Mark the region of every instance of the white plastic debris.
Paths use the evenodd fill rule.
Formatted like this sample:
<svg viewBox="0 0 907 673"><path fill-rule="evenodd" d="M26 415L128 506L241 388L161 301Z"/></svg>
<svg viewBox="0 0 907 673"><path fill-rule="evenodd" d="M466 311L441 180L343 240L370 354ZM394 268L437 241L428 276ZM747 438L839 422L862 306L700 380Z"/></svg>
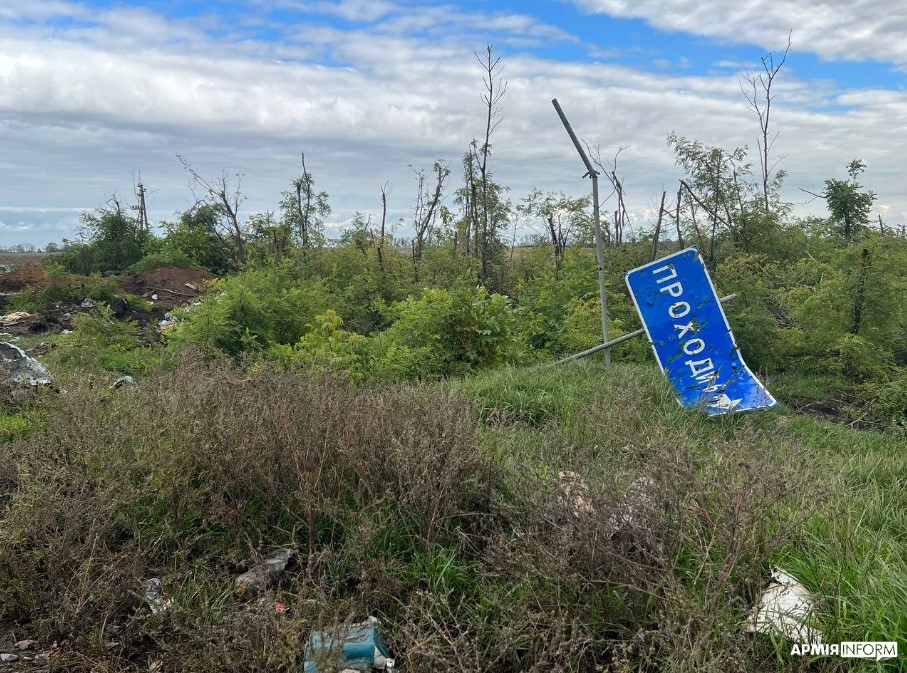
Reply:
<svg viewBox="0 0 907 673"><path fill-rule="evenodd" d="M169 312L166 312L162 320L159 321L158 326L158 330L162 332L166 331L175 326L177 322L176 316Z"/></svg>
<svg viewBox="0 0 907 673"><path fill-rule="evenodd" d="M592 503L591 493L588 485L579 473L572 471L559 472L558 500L570 508L574 517L579 518L594 513L595 509Z"/></svg>
<svg viewBox="0 0 907 673"><path fill-rule="evenodd" d="M27 312L19 311L3 315L5 316L0 317L0 326L7 327L18 325L32 317L32 314Z"/></svg>
<svg viewBox="0 0 907 673"><path fill-rule="evenodd" d="M803 643L822 643L821 634L814 626L813 598L810 592L799 580L780 568L774 568L771 579L752 615L747 626L747 632L779 636L783 636L794 642Z"/></svg>
<svg viewBox="0 0 907 673"><path fill-rule="evenodd" d="M640 477L633 481L628 488L625 495L608 515L607 520L607 526L612 536L622 531L629 531L647 528L650 515L657 509L657 499L658 487L653 479L646 477Z"/></svg>
<svg viewBox="0 0 907 673"><path fill-rule="evenodd" d="M81 304L81 308L89 309L96 306L96 302L89 297L85 298Z"/></svg>
<svg viewBox="0 0 907 673"><path fill-rule="evenodd" d="M112 383L109 387L109 389L114 389L119 388L126 385L130 386L134 386L136 383L134 379L131 375L124 375Z"/></svg>
<svg viewBox="0 0 907 673"><path fill-rule="evenodd" d="M19 659L19 655L14 654L10 653L2 653L0 656L0 661L5 662L14 662Z"/></svg>
<svg viewBox="0 0 907 673"><path fill-rule="evenodd" d="M157 578L149 578L145 584L145 598L153 615L166 611L171 606L171 599L164 591L162 581Z"/></svg>
<svg viewBox="0 0 907 673"><path fill-rule="evenodd" d="M257 594L283 573L294 553L291 549L280 548L271 552L249 570L236 578L233 591L240 597Z"/></svg>
<svg viewBox="0 0 907 673"><path fill-rule="evenodd" d="M24 352L20 347L8 342L0 342L0 369L8 381L15 383L33 386L52 384L52 380L48 372L41 363Z"/></svg>

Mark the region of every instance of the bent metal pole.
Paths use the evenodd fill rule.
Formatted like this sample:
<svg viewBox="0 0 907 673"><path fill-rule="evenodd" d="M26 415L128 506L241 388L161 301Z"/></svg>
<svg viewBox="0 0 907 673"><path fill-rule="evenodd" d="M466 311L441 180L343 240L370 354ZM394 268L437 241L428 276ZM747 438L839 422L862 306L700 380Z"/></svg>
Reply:
<svg viewBox="0 0 907 673"><path fill-rule="evenodd" d="M549 364L545 367L555 366L583 358L594 354L603 350L608 354L612 347L636 337L641 336L645 333L645 329L639 329L635 331L621 336L615 339L593 347ZM718 299L722 303L733 300L737 295L734 293Z"/></svg>
<svg viewBox="0 0 907 673"><path fill-rule="evenodd" d="M603 343L607 344L609 340L608 320L602 235L600 219L598 180L598 174L587 156L556 98L551 101L559 117L568 133L587 170L587 174L592 180L593 214L598 272ZM604 349L605 369L609 370L611 365L610 350Z"/></svg>

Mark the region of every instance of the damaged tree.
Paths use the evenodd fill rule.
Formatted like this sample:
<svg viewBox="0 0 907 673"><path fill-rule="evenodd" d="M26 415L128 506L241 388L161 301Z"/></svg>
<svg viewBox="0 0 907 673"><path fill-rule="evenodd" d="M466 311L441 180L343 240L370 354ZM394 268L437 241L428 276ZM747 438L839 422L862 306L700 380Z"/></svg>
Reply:
<svg viewBox="0 0 907 673"><path fill-rule="evenodd" d="M439 160L433 164L432 173L432 181L433 187L426 184L426 177L424 169L414 170L418 186L417 191L417 198L413 213L413 225L415 237L413 243L413 256L415 262L420 262L423 256L425 245L442 199L445 181L450 173L447 163ZM382 193L386 204L386 194Z"/></svg>
<svg viewBox="0 0 907 673"><path fill-rule="evenodd" d="M497 213L492 204L493 198L490 194L491 188L487 162L491 151L491 135L501 121L499 104L506 91L507 83L501 79L502 66L499 57L494 56L492 45L487 45L484 56L474 54L484 70L483 80L485 91L482 96L486 111L484 140L479 150L474 142L471 149L474 155L479 177L478 185L482 203L481 242L480 250L481 268L481 280L486 283L488 275L489 247L492 239L497 240L497 229L500 224L495 217ZM474 183L473 188L473 208L475 208L475 187ZM478 230L473 233L478 236Z"/></svg>
<svg viewBox="0 0 907 673"><path fill-rule="evenodd" d="M194 185L204 191L204 196L198 200L211 206L217 211L220 226L216 230L217 234L222 240L230 242L234 262L241 266L246 260L245 239L243 230L240 224L238 214L240 206L245 199L240 189L242 174L236 173L236 188L231 187L227 174L223 173L217 180L212 182L205 179L192 167L186 159L178 155L179 161L192 178Z"/></svg>
<svg viewBox="0 0 907 673"><path fill-rule="evenodd" d="M291 190L284 192L281 204L283 221L295 235L304 252L312 248L322 245L324 241L323 232L324 219L332 212L328 200L328 194L323 191L317 193L313 175L307 170L304 152L301 152L302 175L292 181Z"/></svg>
<svg viewBox="0 0 907 673"><path fill-rule="evenodd" d="M769 153L778 135L770 133L770 122L772 102L774 98L772 87L775 80L785 63L791 46L791 38L789 33L786 47L776 63L774 52L770 52L761 59L763 71L759 73L754 73L747 69L741 76L740 87L747 101L757 116L760 132L757 142L761 172L761 183L765 213L771 213L770 195L776 193L784 176L784 171L778 171L773 179L771 175L779 162L769 165Z"/></svg>
<svg viewBox="0 0 907 673"><path fill-rule="evenodd" d="M559 278L567 246L571 239L585 245L592 244L594 235L589 209L591 200L589 196L571 198L562 193L556 194L551 192L544 194L538 189L534 189L517 208L520 213L527 217L541 219L545 225L547 236L553 248L555 257L555 278Z"/></svg>

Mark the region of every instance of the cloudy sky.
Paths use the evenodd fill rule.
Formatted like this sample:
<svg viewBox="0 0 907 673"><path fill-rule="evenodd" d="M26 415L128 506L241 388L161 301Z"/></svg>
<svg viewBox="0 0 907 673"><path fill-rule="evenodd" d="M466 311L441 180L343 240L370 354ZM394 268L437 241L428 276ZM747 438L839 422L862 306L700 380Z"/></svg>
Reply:
<svg viewBox="0 0 907 673"><path fill-rule="evenodd" d="M392 217L408 219L416 188L411 167L428 167L439 157L451 162L454 173L470 141L483 133L482 72L474 53L493 43L508 84L493 142L491 169L517 202L533 187L579 194L590 188L580 163L549 100L557 96L579 135L609 158L621 147L619 173L624 176L636 229L646 230L652 205L664 185L671 192L680 173L664 140L670 131L720 147L755 146L759 127L740 90L739 77L744 68L757 68L766 52L783 50L791 33L792 48L774 89L773 128L779 133L773 152L789 175L784 193L802 214L823 212L800 188L820 192L827 177L844 177L847 163L858 156L869 165L863 181L878 194L877 210L893 225L907 222L904 159L907 154L907 97L902 87L907 66L907 5L883 0L747 0L458 0L434 3L414 0L163 0L0 0L0 245L46 242L75 237L79 213L103 204L114 193L129 202L139 179L147 186L151 222L166 220L195 200L177 154L206 176L243 174L244 214L276 209L282 192L299 172L302 149L319 188L329 192L335 226L357 212L379 212L379 186L389 182Z"/></svg>

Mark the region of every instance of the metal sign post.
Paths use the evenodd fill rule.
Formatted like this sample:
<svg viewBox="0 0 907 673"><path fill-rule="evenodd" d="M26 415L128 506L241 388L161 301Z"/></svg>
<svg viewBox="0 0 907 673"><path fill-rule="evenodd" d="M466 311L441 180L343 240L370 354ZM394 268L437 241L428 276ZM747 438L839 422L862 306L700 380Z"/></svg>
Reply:
<svg viewBox="0 0 907 673"><path fill-rule="evenodd" d="M704 263L696 248L691 247L630 271L626 275L626 282L659 365L673 386L680 403L685 406L704 409L711 415L773 407L778 403L744 363Z"/></svg>
<svg viewBox="0 0 907 673"><path fill-rule="evenodd" d="M551 101L556 110L558 115L569 135L587 170L587 175L591 177L592 181L593 215L597 257L603 344L608 344L609 338L603 248L600 217L598 182L598 174L586 154L558 102L556 98ZM604 351L605 368L609 371L611 364L610 351L607 347Z"/></svg>

